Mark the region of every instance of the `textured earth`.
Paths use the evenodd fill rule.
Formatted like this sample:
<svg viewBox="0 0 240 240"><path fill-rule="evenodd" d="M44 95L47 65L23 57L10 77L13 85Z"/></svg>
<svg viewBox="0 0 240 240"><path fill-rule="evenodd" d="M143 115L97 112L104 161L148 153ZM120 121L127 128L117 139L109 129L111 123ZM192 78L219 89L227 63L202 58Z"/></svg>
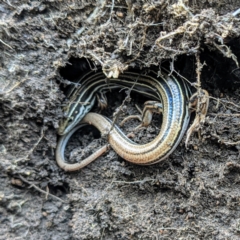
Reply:
<svg viewBox="0 0 240 240"><path fill-rule="evenodd" d="M240 58L240 5L238 0L165 1L111 1L82 1L78 0L58 1L2 0L0 4L0 166L0 239L161 239L240 239L240 71L238 63ZM185 148L185 136L173 154L163 162L150 166L137 166L124 161L112 150L78 172L67 173L58 167L55 160L55 150L58 138L57 131L59 121L63 116L62 108L67 102L66 96L67 90L84 72L88 71L90 62L94 65L104 68L109 65L117 73L130 68L167 68L180 78L186 78L192 85L192 90L196 91L198 79L202 88L209 92L209 109L206 119L199 132L192 134L189 143L189 149ZM74 135L66 150L66 156L74 161L84 154L106 143L94 128L86 128ZM140 143L148 142L155 137L159 129L160 115L155 115L152 125L133 134L133 140ZM107 93L109 108L102 113L110 118L126 97L126 91ZM119 117L119 121L130 114L137 114L135 103L142 108L145 98L137 94L131 94L131 100L126 103L125 111ZM129 134L139 123L136 119L125 123L123 131ZM96 107L92 111L99 111ZM193 112L191 122L195 116Z"/></svg>

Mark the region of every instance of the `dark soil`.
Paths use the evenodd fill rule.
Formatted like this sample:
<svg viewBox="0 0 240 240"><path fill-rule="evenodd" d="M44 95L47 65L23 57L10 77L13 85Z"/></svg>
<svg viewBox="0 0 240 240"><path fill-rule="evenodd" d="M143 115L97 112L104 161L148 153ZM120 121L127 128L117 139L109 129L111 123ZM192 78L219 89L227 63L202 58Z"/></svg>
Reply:
<svg viewBox="0 0 240 240"><path fill-rule="evenodd" d="M1 172L0 185L0 239L240 239L240 70L238 64L240 57L240 15L236 11L240 6L239 0L204 1L99 1L98 5L93 1L52 1L5 0L0 3L0 161ZM202 87L210 93L210 105L205 123L200 132L192 135L189 142L189 150L184 147L185 136L178 147L168 159L158 164L150 166L137 166L123 160L112 150L80 171L67 173L58 167L55 160L55 150L58 138L57 131L59 121L63 116L62 107L66 102L65 96L67 89L83 72L88 70L89 62L97 66L112 66L117 73L131 67L144 68L163 66L186 78L193 83L197 80L197 70L196 61L198 54L203 65L200 78ZM90 151L106 143L94 129L87 128L74 135L66 151L68 157L79 160L83 151ZM152 125L135 133L133 140L140 143L148 142L156 136L161 116L156 115ZM127 95L123 92L108 93L109 107L103 114L111 118L116 108L120 106ZM141 107L145 99L136 94L131 94L131 101L126 104L126 111L120 116L119 121L130 114L137 113L135 103ZM139 123L136 119L125 124L123 131L129 134Z"/></svg>

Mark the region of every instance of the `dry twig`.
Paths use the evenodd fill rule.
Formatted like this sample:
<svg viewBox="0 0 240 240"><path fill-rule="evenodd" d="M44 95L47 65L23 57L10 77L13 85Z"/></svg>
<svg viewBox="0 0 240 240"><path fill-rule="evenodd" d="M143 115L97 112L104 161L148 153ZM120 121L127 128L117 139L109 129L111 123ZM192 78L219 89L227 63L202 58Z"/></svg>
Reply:
<svg viewBox="0 0 240 240"><path fill-rule="evenodd" d="M34 184L25 179L24 177L19 174L20 175L18 175L21 180L26 183L30 185L29 188L33 187L34 188L38 191L44 194L46 194L46 198L47 196L51 196L53 198L62 202L66 202L65 201L58 197L50 193L48 192L50 191L45 191L38 187Z"/></svg>

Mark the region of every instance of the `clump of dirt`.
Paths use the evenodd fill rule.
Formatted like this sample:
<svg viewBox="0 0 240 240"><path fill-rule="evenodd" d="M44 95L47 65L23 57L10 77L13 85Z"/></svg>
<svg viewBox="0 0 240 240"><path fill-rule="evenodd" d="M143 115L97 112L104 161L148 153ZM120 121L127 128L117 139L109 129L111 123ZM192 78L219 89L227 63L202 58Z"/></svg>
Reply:
<svg viewBox="0 0 240 240"><path fill-rule="evenodd" d="M89 1L74 0L70 1L39 1L8 0L0 2L0 102L0 145L1 187L0 194L1 234L0 239L29 239L42 237L48 239L151 239L155 238L188 239L239 239L239 226L240 220L239 207L240 111L240 72L238 64L240 57L240 7L237 0L205 1L172 0L152 1ZM156 165L140 167L126 162L118 157L112 150L82 170L74 173L66 173L57 166L55 159L55 152L59 120L63 117L62 107L66 102L65 98L66 88L70 86L85 72L96 65L102 67L106 74L116 76L128 68L166 67L174 74L187 79L193 86L207 89L210 95L210 105L206 120L199 133L192 136L189 142L189 150L184 147L185 137L173 154L165 161ZM66 154L78 155L73 148L80 146L84 147L93 140L93 148L103 143L101 139L95 139L99 135L80 132L72 139ZM147 142L155 136L161 116L156 116L153 125L135 134L133 141ZM122 93L108 94L109 108L104 114L111 118L116 108L120 106L126 95ZM144 99L133 94L126 108L127 112L119 120L125 116L136 112L135 104L141 105ZM124 132L129 133L140 123L131 120L125 125Z"/></svg>

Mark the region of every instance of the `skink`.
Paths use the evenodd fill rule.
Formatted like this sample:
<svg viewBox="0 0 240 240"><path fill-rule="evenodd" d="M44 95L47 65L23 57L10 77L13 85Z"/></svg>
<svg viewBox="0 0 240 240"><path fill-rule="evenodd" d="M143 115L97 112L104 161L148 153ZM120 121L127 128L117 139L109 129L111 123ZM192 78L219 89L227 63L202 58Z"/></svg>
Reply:
<svg viewBox="0 0 240 240"><path fill-rule="evenodd" d="M142 74L132 71L120 75L118 79L106 79L102 72L92 73L88 73L80 82L81 86L75 92L71 93L72 97L71 102L66 109L67 117L61 124L59 130L59 134L65 134L59 140L56 152L56 158L58 165L66 171L75 171L85 166L96 159L96 153L90 156L81 163L71 164L66 163L64 157L64 149L69 139L74 132L85 124L91 124L98 128L102 134L107 134L109 144L121 157L130 162L141 165L150 165L161 161L168 157L176 148L181 140L188 126L190 114L188 106L188 102L190 91L184 82L178 79L173 76L169 76L165 73L160 76L151 69L147 74ZM152 99L160 101L162 105L163 115L161 129L159 133L155 139L149 143L141 145L137 144L132 141L116 126L112 127L113 124L111 120L97 113L88 113L92 107L96 98L95 94L99 91L106 91L118 87L126 87L130 88L134 85L133 90L139 92ZM99 155L106 151L107 145L98 150Z"/></svg>
<svg viewBox="0 0 240 240"><path fill-rule="evenodd" d="M102 96L106 92L116 88L129 89L144 95L149 98L154 100L161 101L161 93L156 89L155 84L147 84L150 80L148 76L140 74L136 72L127 72L120 75L118 79L113 78L107 79L103 72L98 70L97 72L91 71L84 75L79 81L79 87L73 88L68 94L69 102L63 110L65 114L65 118L60 121L60 126L58 130L58 135L63 135L67 133L78 124L81 120L92 108L97 98L97 94Z"/></svg>

